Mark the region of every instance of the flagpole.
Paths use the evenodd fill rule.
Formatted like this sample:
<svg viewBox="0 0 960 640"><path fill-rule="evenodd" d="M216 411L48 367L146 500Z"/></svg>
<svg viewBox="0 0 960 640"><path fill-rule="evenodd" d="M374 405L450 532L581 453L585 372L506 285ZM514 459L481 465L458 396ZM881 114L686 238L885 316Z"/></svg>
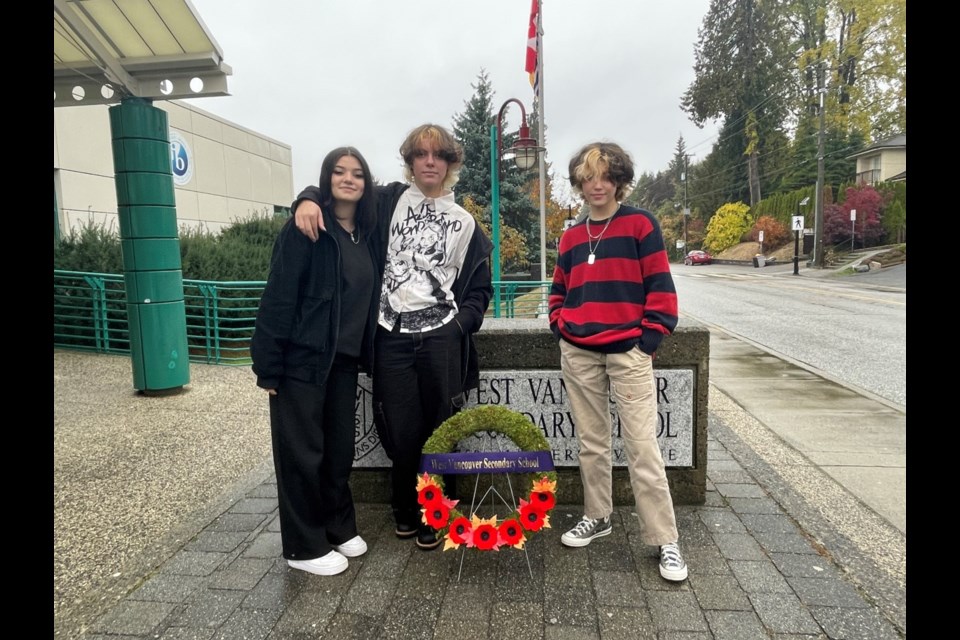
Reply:
<svg viewBox="0 0 960 640"><path fill-rule="evenodd" d="M539 78L536 97L538 118L538 145L544 148L544 152L539 155L539 167L540 233L540 281L546 281L546 162L546 148L544 134L544 109L543 105L544 69L543 40L542 19L544 0L540 0L537 21L538 67Z"/></svg>

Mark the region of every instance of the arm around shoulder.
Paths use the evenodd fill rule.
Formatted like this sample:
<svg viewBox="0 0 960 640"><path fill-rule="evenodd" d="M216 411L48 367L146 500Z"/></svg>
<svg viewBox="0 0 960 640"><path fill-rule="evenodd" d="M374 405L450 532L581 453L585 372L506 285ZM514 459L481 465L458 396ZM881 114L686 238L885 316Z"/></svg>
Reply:
<svg viewBox="0 0 960 640"><path fill-rule="evenodd" d="M325 226L320 206L319 187L309 186L299 194L293 204L294 217L297 228L313 241L317 240L320 232L325 231Z"/></svg>

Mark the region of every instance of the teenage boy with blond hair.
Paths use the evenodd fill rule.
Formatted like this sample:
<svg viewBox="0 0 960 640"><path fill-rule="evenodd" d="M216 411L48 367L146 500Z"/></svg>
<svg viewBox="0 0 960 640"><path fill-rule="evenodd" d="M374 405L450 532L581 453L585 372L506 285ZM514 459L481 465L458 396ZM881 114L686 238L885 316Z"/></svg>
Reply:
<svg viewBox="0 0 960 640"><path fill-rule="evenodd" d="M619 145L598 141L584 146L569 162L569 177L572 187L589 204L589 215L562 234L549 302L550 326L560 344L562 373L575 420L585 505L583 519L560 539L565 546L582 547L611 532L612 494L611 421L609 402L611 391L615 399L627 455L627 464L640 522L642 542L660 547L660 576L673 582L686 579L688 572L678 546L678 534L672 499L656 435L657 411L653 359L662 338L676 328L678 310L676 293L659 224L651 212L622 204L635 175L631 158Z"/></svg>

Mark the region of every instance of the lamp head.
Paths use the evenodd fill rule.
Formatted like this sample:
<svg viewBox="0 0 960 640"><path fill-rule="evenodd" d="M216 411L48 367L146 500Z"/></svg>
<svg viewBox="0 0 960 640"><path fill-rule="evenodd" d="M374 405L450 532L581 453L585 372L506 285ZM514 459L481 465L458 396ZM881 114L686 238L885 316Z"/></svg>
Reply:
<svg viewBox="0 0 960 640"><path fill-rule="evenodd" d="M537 163L539 150L536 141L530 137L529 126L525 123L520 125L519 137L514 145L509 151L514 154L514 160L518 168L522 170L526 170L531 168Z"/></svg>

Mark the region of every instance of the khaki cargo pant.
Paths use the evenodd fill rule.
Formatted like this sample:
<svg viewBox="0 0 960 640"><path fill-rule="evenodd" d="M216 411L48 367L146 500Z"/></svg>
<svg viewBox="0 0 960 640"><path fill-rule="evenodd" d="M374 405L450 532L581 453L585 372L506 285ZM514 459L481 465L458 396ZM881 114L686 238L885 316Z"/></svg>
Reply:
<svg viewBox="0 0 960 640"><path fill-rule="evenodd" d="M606 354L582 349L560 339L562 373L573 413L579 445L579 465L584 490L585 516L592 518L602 518L612 514L612 428L609 396L612 389L621 423L621 432L627 455L627 465L641 527L641 539L647 545L661 545L678 541L675 515L664 466L656 436L657 415L655 382L651 357L636 348L624 353Z"/></svg>

